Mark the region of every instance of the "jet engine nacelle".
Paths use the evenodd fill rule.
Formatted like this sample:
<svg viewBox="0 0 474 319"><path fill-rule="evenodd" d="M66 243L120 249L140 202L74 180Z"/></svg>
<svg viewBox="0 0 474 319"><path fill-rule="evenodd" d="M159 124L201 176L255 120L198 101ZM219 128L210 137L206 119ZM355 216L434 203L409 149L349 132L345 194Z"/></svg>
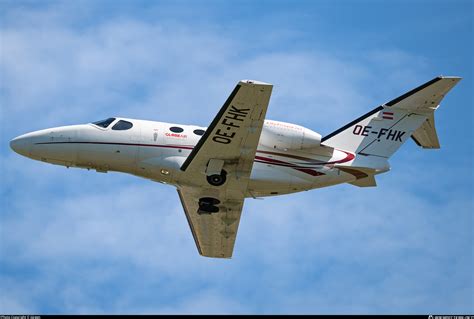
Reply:
<svg viewBox="0 0 474 319"><path fill-rule="evenodd" d="M314 148L320 146L321 140L321 135L311 130L301 126L284 122L269 120L265 120L259 143L260 144L267 147L284 150L297 150Z"/></svg>

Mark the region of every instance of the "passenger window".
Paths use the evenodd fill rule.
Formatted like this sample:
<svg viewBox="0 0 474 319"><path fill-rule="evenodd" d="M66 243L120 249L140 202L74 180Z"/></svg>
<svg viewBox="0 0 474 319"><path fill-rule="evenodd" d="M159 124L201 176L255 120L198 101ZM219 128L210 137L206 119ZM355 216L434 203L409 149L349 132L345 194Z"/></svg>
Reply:
<svg viewBox="0 0 474 319"><path fill-rule="evenodd" d="M201 136L205 133L205 130L199 129L197 129L192 132L195 134Z"/></svg>
<svg viewBox="0 0 474 319"><path fill-rule="evenodd" d="M112 128L112 130L127 130L133 127L133 124L130 122L122 120L119 120Z"/></svg>
<svg viewBox="0 0 474 319"><path fill-rule="evenodd" d="M108 119L95 122L91 123L95 125L96 125L100 127L107 128L114 120L115 122L115 118L108 118Z"/></svg>
<svg viewBox="0 0 474 319"><path fill-rule="evenodd" d="M171 129L169 130L175 133L179 133L183 132L183 128L179 127L172 127L168 128Z"/></svg>

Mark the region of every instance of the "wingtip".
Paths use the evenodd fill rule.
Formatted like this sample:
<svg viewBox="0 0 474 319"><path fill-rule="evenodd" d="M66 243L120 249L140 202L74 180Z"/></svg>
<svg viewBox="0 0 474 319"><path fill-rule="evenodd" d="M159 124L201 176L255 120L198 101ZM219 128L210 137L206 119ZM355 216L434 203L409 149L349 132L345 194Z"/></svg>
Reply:
<svg viewBox="0 0 474 319"><path fill-rule="evenodd" d="M262 85L272 86L272 84L260 81L254 80L244 79L246 80L242 80L238 82L241 84Z"/></svg>
<svg viewBox="0 0 474 319"><path fill-rule="evenodd" d="M445 76L441 75L437 77L440 79L450 79L454 81L458 81L462 80L462 77L458 76Z"/></svg>

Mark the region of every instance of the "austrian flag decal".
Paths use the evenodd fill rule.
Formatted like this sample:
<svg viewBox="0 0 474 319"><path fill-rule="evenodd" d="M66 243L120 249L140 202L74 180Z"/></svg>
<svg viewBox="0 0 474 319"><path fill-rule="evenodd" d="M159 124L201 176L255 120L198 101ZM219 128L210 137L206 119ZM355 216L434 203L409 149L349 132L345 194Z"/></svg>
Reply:
<svg viewBox="0 0 474 319"><path fill-rule="evenodd" d="M389 112L385 111L383 112L382 113L382 118L385 119L393 120L394 118L394 114L393 112Z"/></svg>

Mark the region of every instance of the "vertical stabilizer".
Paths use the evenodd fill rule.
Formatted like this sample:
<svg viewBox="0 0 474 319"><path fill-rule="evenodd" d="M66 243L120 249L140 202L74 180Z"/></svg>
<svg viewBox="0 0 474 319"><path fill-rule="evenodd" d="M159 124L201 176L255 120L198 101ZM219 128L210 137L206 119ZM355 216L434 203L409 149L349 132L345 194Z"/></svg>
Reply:
<svg viewBox="0 0 474 319"><path fill-rule="evenodd" d="M446 77L440 76L406 93L401 96L378 107L323 138L321 144L362 155L388 158L393 155L410 136L421 146L427 148L440 148L434 124L434 112L443 98L462 78L456 77Z"/></svg>

